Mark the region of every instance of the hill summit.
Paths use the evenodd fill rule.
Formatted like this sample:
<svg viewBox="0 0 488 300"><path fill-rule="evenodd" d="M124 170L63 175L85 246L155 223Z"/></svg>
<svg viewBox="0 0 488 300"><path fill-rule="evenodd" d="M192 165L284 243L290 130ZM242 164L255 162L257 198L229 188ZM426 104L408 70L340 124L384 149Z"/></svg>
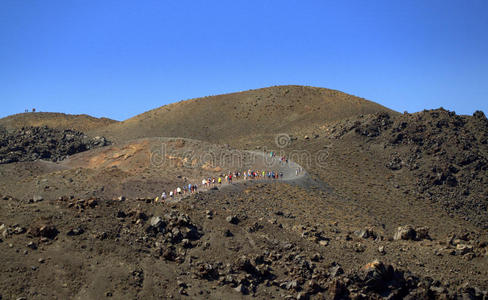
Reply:
<svg viewBox="0 0 488 300"><path fill-rule="evenodd" d="M249 141L250 137L255 138L259 136L271 135L284 132L293 133L305 128L317 127L327 122L340 120L344 118L357 115L374 113L382 111L394 113L389 109L370 101L338 91L322 88L292 85L294 86L276 86L247 91L193 99L167 105L154 109L119 123L115 123L103 128L95 129L96 134L106 136L114 140L126 140L138 138L159 136L192 138L217 143L239 144L239 141Z"/></svg>

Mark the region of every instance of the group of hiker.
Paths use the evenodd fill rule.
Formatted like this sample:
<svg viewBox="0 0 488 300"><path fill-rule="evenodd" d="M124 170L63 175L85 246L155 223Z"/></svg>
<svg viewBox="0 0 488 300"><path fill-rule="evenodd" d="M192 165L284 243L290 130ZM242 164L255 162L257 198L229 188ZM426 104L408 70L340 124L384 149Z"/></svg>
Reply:
<svg viewBox="0 0 488 300"><path fill-rule="evenodd" d="M204 189L208 189L225 184L232 184L232 182L241 179L247 180L266 179L279 179L283 178L283 172L279 171L267 171L263 170L259 171L249 169L249 170L242 172L238 171L232 172L225 174L221 174L217 177L213 177L203 178L201 182L201 186ZM199 186L195 183L189 183L188 185L182 186L184 188L178 187L166 193L166 191L162 193L160 197L156 197L156 202L165 202L168 198L172 199L174 198L183 196L183 195L196 193L200 190ZM297 174L298 176L298 169Z"/></svg>
<svg viewBox="0 0 488 300"><path fill-rule="evenodd" d="M284 175L282 171L272 170L249 170L240 172L242 171L229 172L226 174L221 174L217 177L208 177L202 179L201 184L202 189L210 189L223 184L231 184L240 179L246 180L267 179L271 180L282 179ZM201 190L197 183L190 183L186 185L182 187L184 188L178 187L168 192L169 193L163 192L160 197L156 197L156 202L165 202L169 198L183 197L183 195L196 193ZM287 157L281 156L279 159L281 165L288 164L289 162ZM303 172L303 168L299 167L295 171L295 175L297 176ZM275 158L277 153L272 151L268 153L270 157Z"/></svg>

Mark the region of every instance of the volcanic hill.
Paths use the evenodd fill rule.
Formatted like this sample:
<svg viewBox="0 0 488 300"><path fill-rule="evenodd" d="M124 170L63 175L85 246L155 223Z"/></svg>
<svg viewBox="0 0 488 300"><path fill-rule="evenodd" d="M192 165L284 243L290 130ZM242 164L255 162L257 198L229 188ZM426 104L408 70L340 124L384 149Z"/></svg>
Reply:
<svg viewBox="0 0 488 300"><path fill-rule="evenodd" d="M97 135L102 135L114 141L157 136L191 138L216 143L223 143L242 146L252 141L263 139L268 141L273 139L275 134L284 132L290 134L306 128L312 128L321 126L326 122L335 121L357 115L368 114L382 111L396 113L376 103L335 90L304 86L275 86L272 87L187 100L163 106L136 116L125 121L94 129L91 133Z"/></svg>
<svg viewBox="0 0 488 300"><path fill-rule="evenodd" d="M488 299L488 147L488 119L479 110L471 116L461 116L443 109L400 114L373 102L333 90L299 86L279 86L236 93L193 99L160 107L121 122L105 119L60 114L28 113L7 117L0 121L10 131L0 129L1 147L6 157L0 167L0 299L282 299ZM198 184L198 193L179 194L177 187L183 188ZM224 178L223 184L202 184L206 179ZM241 174L228 183L224 176L237 171ZM161 202L162 192L177 194ZM255 171L251 177L241 176L250 170Z"/></svg>

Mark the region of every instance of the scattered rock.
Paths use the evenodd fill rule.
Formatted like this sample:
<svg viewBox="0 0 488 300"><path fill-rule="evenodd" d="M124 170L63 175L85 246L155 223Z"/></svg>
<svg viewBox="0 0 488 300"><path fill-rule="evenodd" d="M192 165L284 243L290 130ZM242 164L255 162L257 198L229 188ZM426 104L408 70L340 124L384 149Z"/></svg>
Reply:
<svg viewBox="0 0 488 300"><path fill-rule="evenodd" d="M42 225L40 226L33 226L29 228L28 233L29 234L35 237L43 237L51 239L53 239L57 236L59 232L55 226L53 225Z"/></svg>
<svg viewBox="0 0 488 300"><path fill-rule="evenodd" d="M329 245L329 241L327 240L320 240L319 243L321 246L325 246L324 247Z"/></svg>
<svg viewBox="0 0 488 300"><path fill-rule="evenodd" d="M410 225L404 225L406 226L401 226L397 228L397 230L394 235L394 240L415 240L430 239L428 232L429 232L429 228L427 227L417 227L415 230L414 227Z"/></svg>
<svg viewBox="0 0 488 300"><path fill-rule="evenodd" d="M355 243L353 247L354 251L360 253L365 251L366 250L366 246L360 243Z"/></svg>
<svg viewBox="0 0 488 300"><path fill-rule="evenodd" d="M39 202L43 201L44 199L43 197L39 195L35 195L32 199L32 202L36 203Z"/></svg>
<svg viewBox="0 0 488 300"><path fill-rule="evenodd" d="M33 250L36 250L37 249L37 245L33 242L29 242L27 245L27 247Z"/></svg>
<svg viewBox="0 0 488 300"><path fill-rule="evenodd" d="M321 254L319 253L315 253L311 258L311 260L315 262L319 262L322 258Z"/></svg>
<svg viewBox="0 0 488 300"><path fill-rule="evenodd" d="M67 235L70 236L75 236L80 235L84 233L84 229L80 227L76 227L78 228L74 228L68 231Z"/></svg>
<svg viewBox="0 0 488 300"><path fill-rule="evenodd" d="M226 221L232 224L237 225L239 222L239 220L237 216L233 215L229 216L226 219Z"/></svg>
<svg viewBox="0 0 488 300"><path fill-rule="evenodd" d="M328 286L328 299L332 299L336 300L343 299L347 299L349 294L349 292L345 285L341 280L337 279L336 279L332 281L331 281Z"/></svg>
<svg viewBox="0 0 488 300"><path fill-rule="evenodd" d="M431 239L429 235L429 227L425 227L425 226L423 227L418 227L415 229L416 233L416 240Z"/></svg>
<svg viewBox="0 0 488 300"><path fill-rule="evenodd" d="M14 225L13 233L16 234L22 234L26 232L26 229L25 228L18 225Z"/></svg>
<svg viewBox="0 0 488 300"><path fill-rule="evenodd" d="M393 240L414 240L416 236L416 233L414 229L411 225L406 225L404 226L400 226L395 233L393 238L395 239Z"/></svg>
<svg viewBox="0 0 488 300"><path fill-rule="evenodd" d="M294 280L287 282L285 286L287 290L298 290L299 286L298 282L297 280Z"/></svg>
<svg viewBox="0 0 488 300"><path fill-rule="evenodd" d="M185 288L183 287L182 286L179 290L179 294L182 295L188 295Z"/></svg>
<svg viewBox="0 0 488 300"><path fill-rule="evenodd" d="M344 274L344 271L340 265L336 263L333 263L331 267L329 269L329 273L331 277L336 277L340 275Z"/></svg>
<svg viewBox="0 0 488 300"><path fill-rule="evenodd" d="M367 227L355 232L356 235L361 238L366 239L371 238L376 239L377 237L376 233L375 233L373 228L371 227Z"/></svg>
<svg viewBox="0 0 488 300"><path fill-rule="evenodd" d="M70 155L98 147L109 145L111 143L102 138L89 138L81 132L70 130L59 130L45 126L41 127L25 127L11 131L4 131L0 132L0 140L2 140L0 147L0 163L9 163L23 161L34 161L40 159L55 161L63 160Z"/></svg>
<svg viewBox="0 0 488 300"><path fill-rule="evenodd" d="M183 247L186 248L191 248L192 246L192 244L190 240L188 239L183 239L181 242Z"/></svg>
<svg viewBox="0 0 488 300"><path fill-rule="evenodd" d="M162 256L165 260L174 261L176 258L176 253L172 247L165 248L162 254Z"/></svg>
<svg viewBox="0 0 488 300"><path fill-rule="evenodd" d="M242 294L248 294L248 290L247 287L242 284L240 284L235 288L234 289L235 291Z"/></svg>
<svg viewBox="0 0 488 300"><path fill-rule="evenodd" d="M463 255L473 251L473 246L465 244L457 244L456 247L456 255Z"/></svg>
<svg viewBox="0 0 488 300"><path fill-rule="evenodd" d="M258 231L264 228L265 227L257 222L253 223L250 227L249 225L248 232L253 233Z"/></svg>
<svg viewBox="0 0 488 300"><path fill-rule="evenodd" d="M149 220L150 226L157 228L158 228L163 225L163 219L161 217L157 216L153 217Z"/></svg>

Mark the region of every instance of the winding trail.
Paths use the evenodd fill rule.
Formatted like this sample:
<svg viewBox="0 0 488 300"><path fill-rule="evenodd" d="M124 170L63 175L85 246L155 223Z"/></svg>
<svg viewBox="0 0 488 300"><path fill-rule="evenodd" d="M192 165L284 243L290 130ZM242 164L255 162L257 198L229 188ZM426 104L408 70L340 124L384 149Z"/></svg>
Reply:
<svg viewBox="0 0 488 300"><path fill-rule="evenodd" d="M245 179L241 176L240 180L235 180L231 183L223 182L221 185L217 184L213 187L203 187L199 186L197 193L207 192L212 190L216 190L239 189L243 183L281 182L299 186L308 189L317 189L330 192L331 188L324 183L313 180L306 170L301 166L295 162L291 161L286 162L282 162L279 157L272 157L268 154L258 151L247 151L253 158L253 163L250 170L259 170L274 171L279 173L283 173L283 177L276 179L261 178L255 179ZM193 195L188 193L181 196L166 199L166 203L177 203ZM300 172L297 174L297 169Z"/></svg>

